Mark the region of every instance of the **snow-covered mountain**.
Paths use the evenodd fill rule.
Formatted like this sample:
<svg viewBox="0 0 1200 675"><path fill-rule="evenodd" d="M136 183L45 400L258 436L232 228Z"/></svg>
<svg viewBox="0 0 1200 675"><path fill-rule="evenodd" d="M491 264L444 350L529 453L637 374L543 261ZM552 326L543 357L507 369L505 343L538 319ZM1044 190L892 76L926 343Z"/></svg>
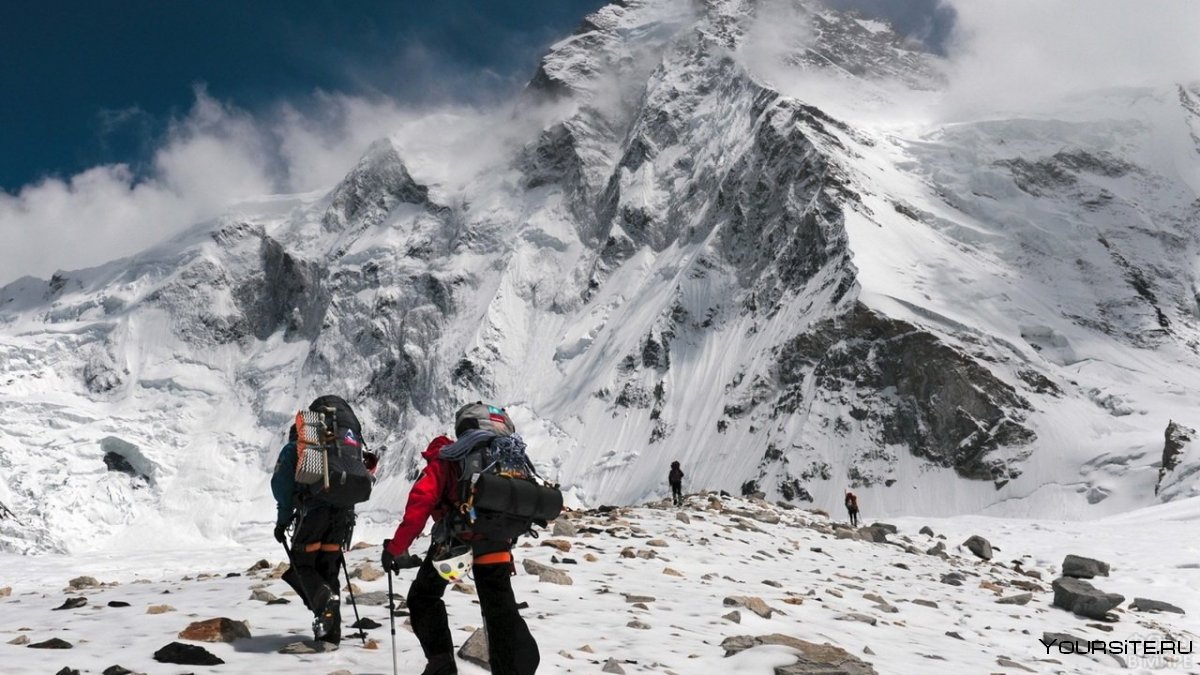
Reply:
<svg viewBox="0 0 1200 675"><path fill-rule="evenodd" d="M667 466L681 460L689 485L833 506L851 485L872 512L1087 517L1191 494L1190 435L1162 472L1167 424L1200 425L1190 395L1199 385L1200 86L1108 90L1072 97L1049 114L947 121L929 113L944 83L939 62L879 22L800 1L788 7L735 0L630 0L603 7L547 53L518 103L477 123L431 116L418 143L411 134L378 140L333 190L313 194L264 196L134 257L44 280L25 278L0 289L0 499L15 515L0 521L0 547L25 551L237 539L274 517L266 482L291 414L318 393L340 393L357 405L373 445L386 448L383 483L366 511L384 521L401 506L419 451L462 402L481 398L507 405L546 473L560 480L576 504L631 503L664 492Z"/></svg>

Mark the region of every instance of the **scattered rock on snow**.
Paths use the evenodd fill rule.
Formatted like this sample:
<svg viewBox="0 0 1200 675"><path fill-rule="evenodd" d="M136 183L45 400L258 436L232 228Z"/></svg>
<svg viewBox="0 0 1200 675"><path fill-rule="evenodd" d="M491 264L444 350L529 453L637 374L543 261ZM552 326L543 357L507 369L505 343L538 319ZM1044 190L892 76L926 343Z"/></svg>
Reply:
<svg viewBox="0 0 1200 675"><path fill-rule="evenodd" d="M279 599L274 594L264 589L254 589L249 599L269 603Z"/></svg>
<svg viewBox="0 0 1200 675"><path fill-rule="evenodd" d="M571 543L563 539L548 539L542 542L541 541L541 546L551 547L565 553L570 551L572 546Z"/></svg>
<svg viewBox="0 0 1200 675"><path fill-rule="evenodd" d="M1010 596L1002 597L996 600L996 604L1023 605L1028 604L1032 599L1032 593L1027 592Z"/></svg>
<svg viewBox="0 0 1200 675"><path fill-rule="evenodd" d="M731 622L740 624L741 616L739 610L733 610L721 618Z"/></svg>
<svg viewBox="0 0 1200 675"><path fill-rule="evenodd" d="M919 531L920 534L923 534L931 537L935 536L934 531L928 526L923 526Z"/></svg>
<svg viewBox="0 0 1200 675"><path fill-rule="evenodd" d="M852 612L835 617L835 620L844 621L855 621L865 623L873 626L877 624L878 619L869 615L855 612Z"/></svg>
<svg viewBox="0 0 1200 675"><path fill-rule="evenodd" d="M174 607L166 604L161 604L159 605L152 605L148 607L146 613L149 614L161 614L176 611Z"/></svg>
<svg viewBox="0 0 1200 675"><path fill-rule="evenodd" d="M1171 604L1165 602L1142 598L1135 598L1130 607L1135 610L1147 612L1158 612L1163 611L1181 614L1185 614L1184 610Z"/></svg>
<svg viewBox="0 0 1200 675"><path fill-rule="evenodd" d="M55 673L55 675L81 675L79 670L64 666L64 667Z"/></svg>
<svg viewBox="0 0 1200 675"><path fill-rule="evenodd" d="M245 570L249 573L255 572L261 570L270 569L271 565L266 559L261 559Z"/></svg>
<svg viewBox="0 0 1200 675"><path fill-rule="evenodd" d="M486 628L480 628L475 630L458 651L458 657L476 665L478 665L490 671L489 656Z"/></svg>
<svg viewBox="0 0 1200 675"><path fill-rule="evenodd" d="M680 511L676 513L676 520L685 524L690 524L691 520L690 516L684 511Z"/></svg>
<svg viewBox="0 0 1200 675"><path fill-rule="evenodd" d="M136 675L134 672L119 665L112 665L102 671L102 675Z"/></svg>
<svg viewBox="0 0 1200 675"><path fill-rule="evenodd" d="M656 598L653 596L633 594L623 593L622 595L627 603L651 603L656 601Z"/></svg>
<svg viewBox="0 0 1200 675"><path fill-rule="evenodd" d="M388 603L388 596L386 591L373 591L355 595L356 601L359 605L376 606L386 606Z"/></svg>
<svg viewBox="0 0 1200 675"><path fill-rule="evenodd" d="M1032 669L1014 661L1006 657L1001 656L996 658L998 665L1006 668L1010 668L1030 672L1038 672Z"/></svg>
<svg viewBox="0 0 1200 675"><path fill-rule="evenodd" d="M962 586L965 580L965 576L959 572L949 572L941 576L940 581L941 583L954 586Z"/></svg>
<svg viewBox="0 0 1200 675"><path fill-rule="evenodd" d="M866 527L862 527L857 530L858 535L860 539L877 543L888 543L887 535L888 531L884 528L873 525Z"/></svg>
<svg viewBox="0 0 1200 675"><path fill-rule="evenodd" d="M71 579L68 583L69 587L74 590L79 590L98 587L102 584L95 578L90 576L81 576Z"/></svg>
<svg viewBox="0 0 1200 675"><path fill-rule="evenodd" d="M7 642L9 643L7 644L18 645L18 646L27 644L31 641L27 635L20 635L15 638Z"/></svg>
<svg viewBox="0 0 1200 675"><path fill-rule="evenodd" d="M833 674L842 675L877 675L877 671L868 663L852 655L843 649L828 643L818 644L781 634L771 634L760 636L735 636L727 638L721 643L727 657L748 649L763 645L781 645L793 648L800 652L799 660L794 665L777 667L774 672L778 675Z"/></svg>
<svg viewBox="0 0 1200 675"><path fill-rule="evenodd" d="M330 643L318 640L306 640L288 644L278 650L278 653L287 654L311 654L320 652L335 651L338 647Z"/></svg>
<svg viewBox="0 0 1200 675"><path fill-rule="evenodd" d="M610 658L605 663L605 664L600 672L621 675L625 675L625 671L615 659Z"/></svg>
<svg viewBox="0 0 1200 675"><path fill-rule="evenodd" d="M991 560L993 556L993 548L988 540L978 535L972 535L962 544L969 550L978 557L984 560Z"/></svg>
<svg viewBox="0 0 1200 675"><path fill-rule="evenodd" d="M1063 577L1055 580L1052 584L1054 591L1054 605L1083 616L1101 620L1107 620L1107 613L1124 601L1124 597L1118 594L1104 593L1087 582L1082 580L1069 577Z"/></svg>
<svg viewBox="0 0 1200 675"><path fill-rule="evenodd" d="M1083 579L1089 579L1099 576L1109 576L1110 566L1106 563L1095 559L1069 554L1065 557L1062 566L1062 576Z"/></svg>
<svg viewBox="0 0 1200 675"><path fill-rule="evenodd" d="M202 647L175 642L171 642L154 653L153 658L158 662L185 665L219 665L225 663L224 661Z"/></svg>
<svg viewBox="0 0 1200 675"><path fill-rule="evenodd" d="M52 609L53 611L73 609L87 605L88 602L86 597L75 597L73 598L68 598L61 606Z"/></svg>
<svg viewBox="0 0 1200 675"><path fill-rule="evenodd" d="M374 581L381 578L386 575L384 571L374 566L370 562L366 562L351 572L350 576L354 578L359 578L366 582Z"/></svg>
<svg viewBox="0 0 1200 675"><path fill-rule="evenodd" d="M245 621L235 621L225 617L220 617L202 621L194 622L178 634L179 638L188 640L206 642L233 642L234 640L252 638L248 626Z"/></svg>
<svg viewBox="0 0 1200 675"><path fill-rule="evenodd" d="M118 601L115 600L107 602L107 606L111 608L120 608L129 607L130 603L123 601Z"/></svg>
<svg viewBox="0 0 1200 675"><path fill-rule="evenodd" d="M727 606L740 606L745 608L766 619L770 619L775 610L769 607L760 597L752 596L729 596L723 599L723 604Z"/></svg>
<svg viewBox="0 0 1200 675"><path fill-rule="evenodd" d="M579 529L576 524L565 518L559 518L554 521L551 536L556 537L571 537L578 536Z"/></svg>
<svg viewBox="0 0 1200 675"><path fill-rule="evenodd" d="M52 638L42 642L27 644L28 648L41 649L69 649L74 648L72 644L59 638Z"/></svg>

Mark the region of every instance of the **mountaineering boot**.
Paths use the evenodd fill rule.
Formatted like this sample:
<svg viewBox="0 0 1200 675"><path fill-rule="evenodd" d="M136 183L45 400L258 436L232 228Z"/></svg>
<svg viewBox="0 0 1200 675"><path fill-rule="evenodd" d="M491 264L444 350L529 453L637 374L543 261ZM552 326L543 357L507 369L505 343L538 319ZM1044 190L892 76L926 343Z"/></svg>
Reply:
<svg viewBox="0 0 1200 675"><path fill-rule="evenodd" d="M456 675L458 673L453 653L441 654L431 657L426 667L420 675Z"/></svg>
<svg viewBox="0 0 1200 675"><path fill-rule="evenodd" d="M317 639L336 645L340 644L341 633L340 610L340 597L331 593L317 619L321 626L321 634Z"/></svg>

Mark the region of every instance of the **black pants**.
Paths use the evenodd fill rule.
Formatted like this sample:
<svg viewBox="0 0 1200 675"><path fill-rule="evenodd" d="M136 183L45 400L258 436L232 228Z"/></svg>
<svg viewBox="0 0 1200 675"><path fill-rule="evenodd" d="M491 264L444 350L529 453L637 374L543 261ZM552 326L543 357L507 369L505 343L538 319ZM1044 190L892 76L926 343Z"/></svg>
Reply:
<svg viewBox="0 0 1200 675"><path fill-rule="evenodd" d="M540 662L538 647L517 607L511 583L512 563L473 565L473 575L489 646L489 663L493 675L534 675ZM448 584L433 568L432 550L424 559L408 592L407 601L412 627L427 659L453 653L454 647L443 597ZM495 546L477 545L474 552L476 556L495 550Z"/></svg>
<svg viewBox="0 0 1200 675"><path fill-rule="evenodd" d="M674 505L681 505L683 501L681 483L671 483L672 497Z"/></svg>
<svg viewBox="0 0 1200 675"><path fill-rule="evenodd" d="M858 527L858 510L859 509L855 508L848 509L851 527Z"/></svg>
<svg viewBox="0 0 1200 675"><path fill-rule="evenodd" d="M323 609L326 600L332 595L338 595L340 570L343 545L349 537L354 521L353 510L322 506L309 509L300 519L290 549L290 569L284 580L295 589L306 606L315 613Z"/></svg>

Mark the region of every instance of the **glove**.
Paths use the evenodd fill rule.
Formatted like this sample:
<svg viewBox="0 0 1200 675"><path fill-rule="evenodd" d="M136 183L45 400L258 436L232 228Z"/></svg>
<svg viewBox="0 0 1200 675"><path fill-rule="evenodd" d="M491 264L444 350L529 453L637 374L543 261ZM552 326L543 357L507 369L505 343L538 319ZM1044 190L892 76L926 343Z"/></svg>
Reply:
<svg viewBox="0 0 1200 675"><path fill-rule="evenodd" d="M281 523L275 526L273 533L275 540L280 543L286 544L286 536L287 524Z"/></svg>
<svg viewBox="0 0 1200 675"><path fill-rule="evenodd" d="M394 555L388 550L391 540L384 540L384 545L383 552L381 556L381 564L387 570L394 572L398 572L402 569L411 568L420 566L422 561L419 556L404 553L398 556Z"/></svg>

